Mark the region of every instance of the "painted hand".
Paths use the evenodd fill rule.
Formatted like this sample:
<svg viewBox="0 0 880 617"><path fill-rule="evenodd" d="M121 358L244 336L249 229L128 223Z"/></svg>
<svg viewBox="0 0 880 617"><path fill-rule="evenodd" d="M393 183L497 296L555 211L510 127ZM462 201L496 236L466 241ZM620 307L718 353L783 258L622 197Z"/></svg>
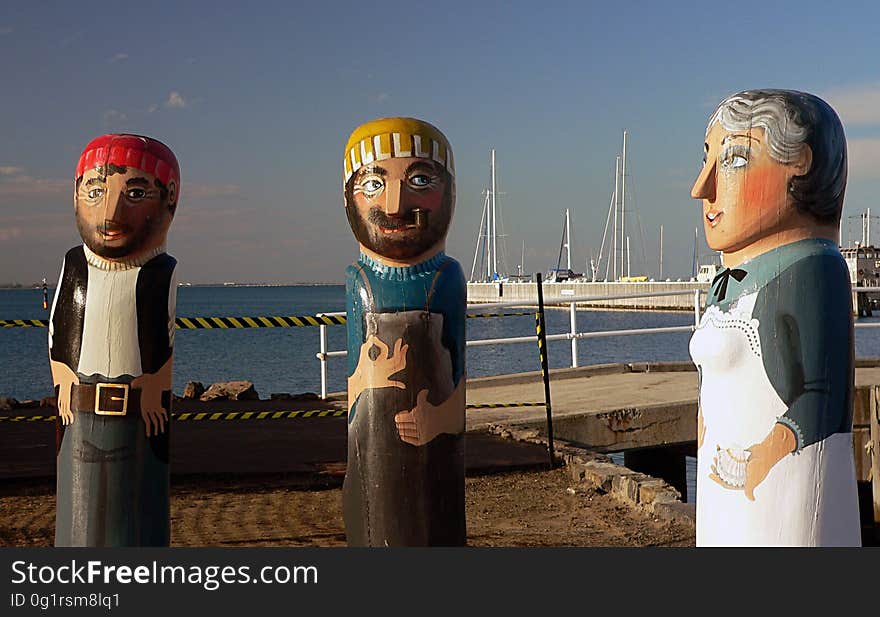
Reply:
<svg viewBox="0 0 880 617"><path fill-rule="evenodd" d="M405 442L417 446L425 445L440 433L431 424L430 420L435 413L437 408L427 401L428 389L423 389L418 393L416 407L409 411L396 414L395 421L400 438Z"/></svg>
<svg viewBox="0 0 880 617"><path fill-rule="evenodd" d="M359 359L355 372L349 377L348 386L350 399L352 403L362 391L369 388L395 387L402 389L407 388L403 382L391 380L391 376L405 368L408 345L403 343L403 339L398 339L394 344L394 349L389 353L389 346L373 335L368 337L360 349Z"/></svg>
<svg viewBox="0 0 880 617"><path fill-rule="evenodd" d="M737 460L733 462L744 466L743 477L734 483L726 479L732 474L721 470L722 465L727 465L718 457L723 457L724 451L719 450L719 454L715 457L710 478L726 488L734 490L743 490L747 499L755 501L754 491L765 479L775 465L783 458L794 450L796 446L795 436L789 428L784 425L777 423L765 439L761 442L746 449L748 456L747 460Z"/></svg>
<svg viewBox="0 0 880 617"><path fill-rule="evenodd" d="M71 406L71 396L72 386L79 383L79 379L76 373L62 362L52 360L50 356L50 366L54 384L58 387L57 406L59 417L63 425L71 425L74 421L74 416Z"/></svg>
<svg viewBox="0 0 880 617"><path fill-rule="evenodd" d="M65 381L58 384L59 386L59 391L57 401L57 409L63 425L71 425L74 421L74 416L70 405L72 385L74 385L69 381Z"/></svg>
<svg viewBox="0 0 880 617"><path fill-rule="evenodd" d="M463 377L458 386L448 399L436 407L427 400L428 390L424 389L420 391L417 397L416 405L412 410L395 414L395 421L400 438L405 442L417 446L426 445L441 433L458 434L465 430L465 380Z"/></svg>
<svg viewBox="0 0 880 617"><path fill-rule="evenodd" d="M697 434L697 442L698 450L703 446L706 431L706 427L705 425L701 407L698 402Z"/></svg>
<svg viewBox="0 0 880 617"><path fill-rule="evenodd" d="M767 476L772 468L784 457L794 451L797 444L794 434L787 426L777 423L764 441L749 448L750 455L748 464L746 469L745 494L748 499L755 501L754 490Z"/></svg>
<svg viewBox="0 0 880 617"><path fill-rule="evenodd" d="M162 391L157 388L147 388L141 390L141 415L145 424L146 436L148 437L162 433L165 429L165 423L168 418L167 411L162 407L161 400Z"/></svg>

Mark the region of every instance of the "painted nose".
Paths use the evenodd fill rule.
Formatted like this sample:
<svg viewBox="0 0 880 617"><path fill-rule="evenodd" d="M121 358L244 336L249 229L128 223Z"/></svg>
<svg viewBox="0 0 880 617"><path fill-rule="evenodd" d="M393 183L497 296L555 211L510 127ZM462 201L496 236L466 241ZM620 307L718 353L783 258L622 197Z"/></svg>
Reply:
<svg viewBox="0 0 880 617"><path fill-rule="evenodd" d="M716 163L714 163L704 165L694 183L691 193L692 198L697 199L702 199L714 202L716 198Z"/></svg>
<svg viewBox="0 0 880 617"><path fill-rule="evenodd" d="M113 194L114 193L108 194L105 212L105 220L120 222L124 220L124 211L123 196L121 192Z"/></svg>
<svg viewBox="0 0 880 617"><path fill-rule="evenodd" d="M385 212L387 215L394 216L399 215L401 207L402 181L393 181L388 184L386 189Z"/></svg>

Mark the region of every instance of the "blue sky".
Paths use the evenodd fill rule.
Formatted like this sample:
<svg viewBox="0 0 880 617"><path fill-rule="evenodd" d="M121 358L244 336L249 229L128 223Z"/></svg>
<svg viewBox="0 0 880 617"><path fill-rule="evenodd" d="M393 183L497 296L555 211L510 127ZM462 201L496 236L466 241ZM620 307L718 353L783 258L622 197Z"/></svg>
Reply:
<svg viewBox="0 0 880 617"><path fill-rule="evenodd" d="M0 115L0 282L55 280L65 250L79 241L72 213L73 170L83 145L105 132L135 132L159 138L175 150L182 168L182 201L169 237L169 251L178 258L182 281L338 282L358 250L342 210L341 156L348 133L359 123L380 116L407 115L431 121L447 135L455 152L458 200L447 249L469 272L489 169L489 149L495 147L509 267L516 267L524 240L526 270L546 270L556 264L565 207L571 209L575 268L582 271L589 251L598 252L613 184L613 168L623 129L629 130L628 165L633 270L656 273L659 226L664 225L664 274L690 275L694 228L701 225L699 206L688 194L701 158L704 125L715 104L728 93L747 88L770 87L806 90L827 99L844 120L851 152L845 218L875 205L880 183L880 81L877 3L798 2L676 3L596 2L297 3L293 2L14 3L0 12L0 54L4 59Z"/></svg>

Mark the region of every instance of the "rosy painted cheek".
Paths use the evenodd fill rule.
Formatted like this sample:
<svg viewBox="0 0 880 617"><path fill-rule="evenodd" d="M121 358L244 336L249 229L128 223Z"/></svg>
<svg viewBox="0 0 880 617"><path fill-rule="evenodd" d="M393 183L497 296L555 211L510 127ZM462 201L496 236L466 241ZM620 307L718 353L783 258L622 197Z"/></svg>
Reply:
<svg viewBox="0 0 880 617"><path fill-rule="evenodd" d="M436 190L429 193L421 195L414 199L413 200L414 204L421 208L432 210L436 210L440 208L443 198L443 190Z"/></svg>
<svg viewBox="0 0 880 617"><path fill-rule="evenodd" d="M759 208L764 211L769 207L777 207L781 196L785 194L785 175L776 166L751 169L745 176L740 196L739 204L743 205L749 208Z"/></svg>

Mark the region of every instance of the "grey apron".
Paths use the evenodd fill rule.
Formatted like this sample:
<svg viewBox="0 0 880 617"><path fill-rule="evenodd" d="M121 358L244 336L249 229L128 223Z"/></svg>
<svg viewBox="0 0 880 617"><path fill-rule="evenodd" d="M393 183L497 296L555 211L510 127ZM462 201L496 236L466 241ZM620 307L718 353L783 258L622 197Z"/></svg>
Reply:
<svg viewBox="0 0 880 617"><path fill-rule="evenodd" d="M365 339L375 335L392 349L399 338L408 346L406 367L390 378L406 385L405 389L390 387L364 390L355 404L354 417L348 429L348 463L343 489L343 505L347 539L350 546L460 546L466 543L464 488L464 434L441 434L425 445L414 446L400 439L394 418L397 413L414 409L419 391L428 388L428 402L438 406L454 392L450 351L442 345L443 315L425 310L380 313L365 312ZM372 292L364 277L370 301L367 305L372 306ZM429 293L425 308L431 303Z"/></svg>

